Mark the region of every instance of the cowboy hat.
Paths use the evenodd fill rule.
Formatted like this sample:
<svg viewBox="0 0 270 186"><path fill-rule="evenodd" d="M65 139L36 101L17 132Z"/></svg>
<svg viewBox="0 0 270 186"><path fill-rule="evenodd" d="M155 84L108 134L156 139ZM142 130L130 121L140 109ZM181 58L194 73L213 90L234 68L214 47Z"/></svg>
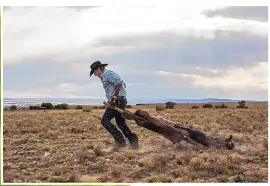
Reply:
<svg viewBox="0 0 270 186"><path fill-rule="evenodd" d="M101 66L104 67L108 65L109 64L103 64L99 61L94 62L92 65L91 63L90 69L91 67L90 76L91 77L93 73L97 68Z"/></svg>

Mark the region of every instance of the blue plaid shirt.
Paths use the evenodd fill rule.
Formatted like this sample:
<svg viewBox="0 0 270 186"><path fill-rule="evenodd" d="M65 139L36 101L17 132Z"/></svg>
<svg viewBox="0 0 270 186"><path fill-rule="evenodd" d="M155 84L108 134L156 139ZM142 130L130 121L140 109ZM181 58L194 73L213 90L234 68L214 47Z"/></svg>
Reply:
<svg viewBox="0 0 270 186"><path fill-rule="evenodd" d="M126 86L124 82L118 74L111 70L108 70L104 69L101 75L101 80L103 84L103 88L104 87L107 99L109 100L114 96L115 90L115 85L121 83L122 85L119 92L118 96L122 97L120 96L126 97Z"/></svg>

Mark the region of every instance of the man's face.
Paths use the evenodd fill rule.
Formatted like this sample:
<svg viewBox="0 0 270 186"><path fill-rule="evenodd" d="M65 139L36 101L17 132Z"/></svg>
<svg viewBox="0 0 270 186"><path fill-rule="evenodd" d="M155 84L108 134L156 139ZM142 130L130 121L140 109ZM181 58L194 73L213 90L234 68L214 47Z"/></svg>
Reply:
<svg viewBox="0 0 270 186"><path fill-rule="evenodd" d="M98 77L100 77L102 72L99 66L95 71L94 69L94 75Z"/></svg>

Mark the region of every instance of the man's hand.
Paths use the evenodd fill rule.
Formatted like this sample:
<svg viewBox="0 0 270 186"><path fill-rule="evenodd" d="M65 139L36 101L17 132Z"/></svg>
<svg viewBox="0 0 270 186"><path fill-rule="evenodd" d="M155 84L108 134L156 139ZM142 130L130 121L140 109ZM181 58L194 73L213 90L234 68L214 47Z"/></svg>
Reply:
<svg viewBox="0 0 270 186"><path fill-rule="evenodd" d="M117 98L115 95L114 97L112 97L110 101L109 102L109 103L111 107L115 107L116 106L116 102Z"/></svg>

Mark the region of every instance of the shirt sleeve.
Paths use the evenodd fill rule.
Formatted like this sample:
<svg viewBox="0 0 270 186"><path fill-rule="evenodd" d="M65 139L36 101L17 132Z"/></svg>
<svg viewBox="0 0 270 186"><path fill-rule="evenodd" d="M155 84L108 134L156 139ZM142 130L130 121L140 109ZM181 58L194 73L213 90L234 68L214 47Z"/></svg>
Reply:
<svg viewBox="0 0 270 186"><path fill-rule="evenodd" d="M110 82L115 85L118 84L120 84L122 80L121 80L120 76L116 73L112 71L108 71L110 72L107 72L104 78L104 81L106 81Z"/></svg>

